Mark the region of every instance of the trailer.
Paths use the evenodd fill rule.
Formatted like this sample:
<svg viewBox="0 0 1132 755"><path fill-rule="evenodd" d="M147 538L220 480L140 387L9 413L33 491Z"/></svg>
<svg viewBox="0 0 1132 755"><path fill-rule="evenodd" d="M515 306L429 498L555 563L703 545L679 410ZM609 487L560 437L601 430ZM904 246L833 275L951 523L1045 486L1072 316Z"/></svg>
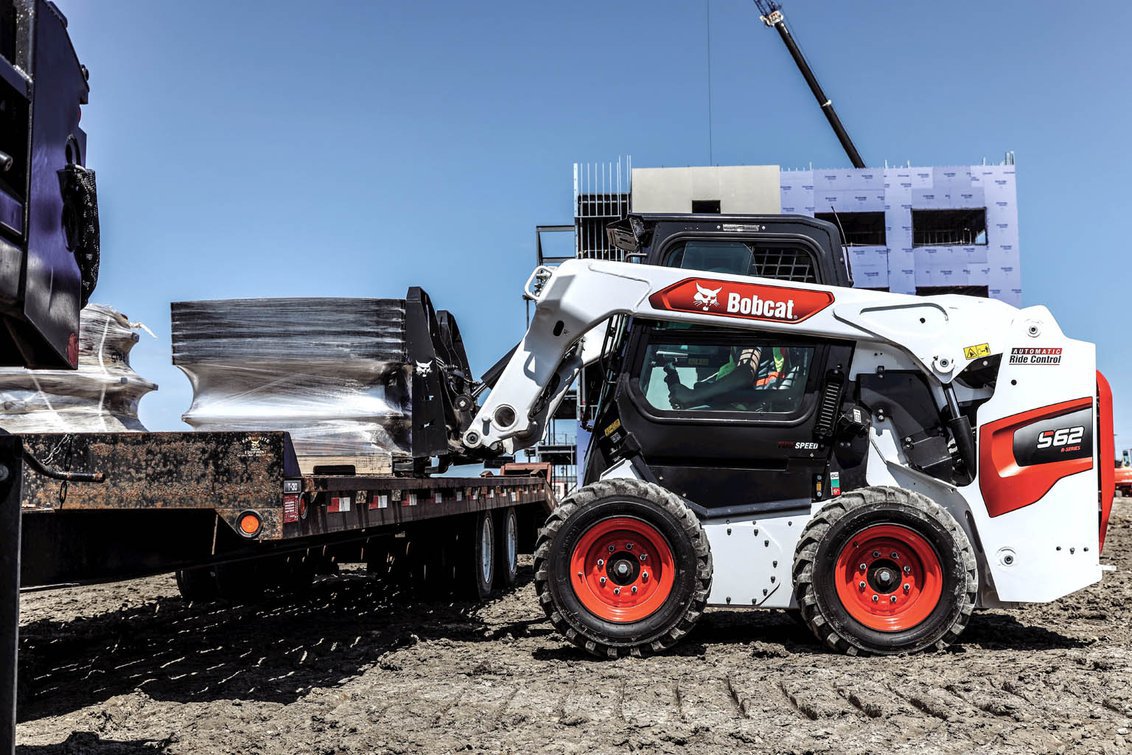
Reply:
<svg viewBox="0 0 1132 755"><path fill-rule="evenodd" d="M402 577L431 593L452 591L474 600L515 582L517 553L531 550L539 526L554 505L554 495L544 474L473 477L434 477L302 474L287 432L174 432L22 435L25 457L18 483L23 534L22 589L122 580L174 571L186 599L249 599L267 590L300 589L318 573L332 571L341 563L360 562L382 577Z"/></svg>

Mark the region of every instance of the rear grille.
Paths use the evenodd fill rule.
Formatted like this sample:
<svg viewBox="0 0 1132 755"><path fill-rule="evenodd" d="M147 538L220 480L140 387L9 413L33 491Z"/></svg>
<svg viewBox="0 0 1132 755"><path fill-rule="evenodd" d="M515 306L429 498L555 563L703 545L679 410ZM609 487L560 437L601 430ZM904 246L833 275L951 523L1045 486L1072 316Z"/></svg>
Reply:
<svg viewBox="0 0 1132 755"><path fill-rule="evenodd" d="M803 250L795 248L755 248L751 274L760 277L799 282L817 283L812 257Z"/></svg>

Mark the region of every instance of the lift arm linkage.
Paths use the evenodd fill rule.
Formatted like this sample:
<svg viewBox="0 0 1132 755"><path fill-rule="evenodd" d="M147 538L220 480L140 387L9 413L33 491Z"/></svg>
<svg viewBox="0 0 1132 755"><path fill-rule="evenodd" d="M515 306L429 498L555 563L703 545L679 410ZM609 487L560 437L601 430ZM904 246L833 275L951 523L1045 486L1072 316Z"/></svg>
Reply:
<svg viewBox="0 0 1132 755"><path fill-rule="evenodd" d="M510 358L500 378L462 438L465 446L509 453L536 444L581 365L597 356L589 341L600 340L600 325L615 315L775 333L789 333L896 347L936 383L946 386L969 362L963 348L976 343L1004 344L1012 323L1020 316L1056 331L1052 316L1042 307L1019 310L1000 301L955 295L923 297L628 263L570 259L555 269L538 267L526 284L526 296L536 302L535 313L525 337Z"/></svg>

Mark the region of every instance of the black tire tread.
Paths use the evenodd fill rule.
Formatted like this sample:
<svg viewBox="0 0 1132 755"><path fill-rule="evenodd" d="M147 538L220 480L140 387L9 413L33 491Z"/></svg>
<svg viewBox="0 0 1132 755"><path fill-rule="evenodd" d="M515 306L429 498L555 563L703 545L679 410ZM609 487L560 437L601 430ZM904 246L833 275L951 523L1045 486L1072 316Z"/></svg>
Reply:
<svg viewBox="0 0 1132 755"><path fill-rule="evenodd" d="M698 518L680 498L661 486L636 480L619 478L599 481L578 489L560 502L539 532L534 555L534 583L538 602L555 628L572 643L595 656L612 659L630 655L638 657L663 652L677 643L691 631L703 615L712 582L713 564L709 544ZM549 575L546 562L558 531L575 512L606 497L627 496L645 499L662 508L677 519L692 542L696 558L696 585L691 604L679 621L660 637L646 644L631 646L614 646L601 642L598 638L586 636L569 623L556 607L549 588Z"/></svg>
<svg viewBox="0 0 1132 755"><path fill-rule="evenodd" d="M956 544L966 578L961 593L956 595L960 608L956 617L940 638L918 650L941 650L958 639L967 625L975 607L978 588L977 562L970 541L956 520L940 505L924 495L896 487L878 486L854 490L831 500L814 515L805 527L796 547L793 568L795 591L802 618L817 638L834 651L849 655L880 655L885 654L853 642L851 637L841 633L821 614L813 589L814 560L820 542L833 525L848 513L851 507L873 503L897 504L912 507L942 524Z"/></svg>
<svg viewBox="0 0 1132 755"><path fill-rule="evenodd" d="M191 569L180 569L175 574L176 582L180 595L185 602L203 602L216 600L219 596L219 590L212 569L208 567L199 567Z"/></svg>

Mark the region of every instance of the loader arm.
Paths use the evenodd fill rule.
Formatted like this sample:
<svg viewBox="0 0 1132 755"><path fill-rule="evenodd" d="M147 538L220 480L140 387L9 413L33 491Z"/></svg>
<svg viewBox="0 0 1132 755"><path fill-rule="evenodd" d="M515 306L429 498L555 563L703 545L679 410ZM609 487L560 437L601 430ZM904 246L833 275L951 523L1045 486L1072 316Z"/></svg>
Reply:
<svg viewBox="0 0 1132 755"><path fill-rule="evenodd" d="M923 297L654 266L580 259L567 261L554 269L538 267L527 281L525 295L537 304L531 324L463 438L465 446L509 453L536 444L582 363L596 357L598 325L616 315L773 333L785 332L876 345L901 351L936 384L945 387L970 361L963 352L966 346L986 343L995 354L1020 337L1019 329L1048 336L1061 333L1056 323L1043 306L1020 310L998 301L957 295Z"/></svg>

